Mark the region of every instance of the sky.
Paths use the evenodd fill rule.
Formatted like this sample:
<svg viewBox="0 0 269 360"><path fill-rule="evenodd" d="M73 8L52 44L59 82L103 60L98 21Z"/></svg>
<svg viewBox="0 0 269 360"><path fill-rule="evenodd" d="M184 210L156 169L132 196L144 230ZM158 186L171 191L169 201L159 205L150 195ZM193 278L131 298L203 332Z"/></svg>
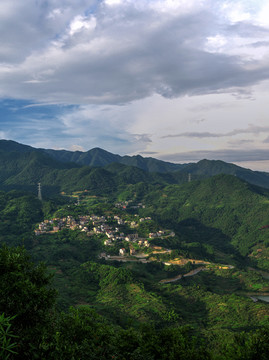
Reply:
<svg viewBox="0 0 269 360"><path fill-rule="evenodd" d="M97 147L119 154L140 155L178 163L195 162L205 158L226 161L256 170L269 171L269 0L45 0L1 0L0 15L1 40L0 45L0 138L11 140L36 147L85 151Z"/></svg>

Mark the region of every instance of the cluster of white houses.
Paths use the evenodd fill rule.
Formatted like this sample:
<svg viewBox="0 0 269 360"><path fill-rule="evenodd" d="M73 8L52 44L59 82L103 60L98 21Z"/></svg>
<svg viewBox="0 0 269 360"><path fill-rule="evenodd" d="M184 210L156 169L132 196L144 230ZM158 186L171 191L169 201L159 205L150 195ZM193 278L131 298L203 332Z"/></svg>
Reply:
<svg viewBox="0 0 269 360"><path fill-rule="evenodd" d="M93 234L92 233L88 228L87 224L88 224L91 219L91 216L85 215L83 216L79 216L79 221L75 220L72 216L68 216L63 218L54 218L50 220L45 220L42 222L38 224L38 229L35 230L35 235L39 235L47 233L55 233L65 228L73 230L79 229L84 232L85 232L89 235Z"/></svg>
<svg viewBox="0 0 269 360"><path fill-rule="evenodd" d="M84 232L89 236L96 234L102 234L106 236L104 243L105 246L112 246L117 240L129 242L130 253L132 256L135 252L131 244L136 244L140 247L149 247L150 245L149 241L144 238L140 238L137 233L126 234L120 230L121 226L126 226L129 228L134 229L139 226L139 222L150 221L150 217L136 219L136 221L124 220L119 215L110 216L84 215L78 217L77 221L73 216L69 216L62 218L54 218L50 220L45 220L38 224L38 229L35 230L35 235L39 235L49 233L55 233L63 229L78 230ZM155 233L149 233L148 238L152 239L153 238L165 236L175 236L175 234L169 230L160 230ZM118 225L112 227L112 226L108 224L108 220L112 221ZM120 251L120 255L125 255L126 251L123 247ZM89 225L90 221L92 225L90 230Z"/></svg>

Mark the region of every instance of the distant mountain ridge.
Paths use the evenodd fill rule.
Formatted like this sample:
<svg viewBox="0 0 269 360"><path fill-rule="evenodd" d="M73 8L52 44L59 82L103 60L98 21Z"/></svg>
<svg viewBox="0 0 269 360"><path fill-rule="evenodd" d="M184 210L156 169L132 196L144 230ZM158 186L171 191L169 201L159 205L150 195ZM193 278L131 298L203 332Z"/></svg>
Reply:
<svg viewBox="0 0 269 360"><path fill-rule="evenodd" d="M181 164L176 164L159 160L149 157L150 158L145 158L139 155L129 156L122 156L115 154L109 152L100 148L94 148L90 150L85 152L79 151L74 152L65 150L54 150L48 149L42 150L46 153L57 160L63 162L74 162L80 165L85 165L98 167L102 167L110 164L114 162L123 164L129 166L134 166L146 171L151 172L158 172L163 173L175 171L182 169L185 166Z"/></svg>
<svg viewBox="0 0 269 360"><path fill-rule="evenodd" d="M146 180L149 182L158 179L162 182L167 181L167 183L180 183L187 180L190 173L192 180L206 178L220 174L224 174L233 175L250 183L265 188L269 188L269 173L252 170L240 167L236 165L219 160L202 160L196 163L182 164L176 164L155 159L150 157L146 158L139 155L133 156L122 156L114 154L100 148L94 148L86 152L78 151L59 150L36 148L9 140L0 140L0 182L5 182L5 184L17 183L23 183L26 178L30 179L30 174L37 178L38 173L43 178L44 176L48 178L50 173L54 173L51 179L57 179L56 170L65 169L72 169L72 173L78 172L81 174L79 168L89 166L92 168L103 168L110 173L119 173L118 175L128 172L128 178L130 183L130 174L132 173L137 182ZM138 169L134 170L129 169L125 171L122 166L133 167ZM154 173L157 175L151 176L144 174L139 169L147 173ZM115 165L120 163L121 167ZM158 173L163 176L157 176Z"/></svg>
<svg viewBox="0 0 269 360"><path fill-rule="evenodd" d="M181 164L176 164L155 159L151 157L145 158L139 155L131 156L126 155L124 156L117 155L97 147L85 152L81 151L76 151L60 150L36 148L26 145L21 144L11 140L0 140L0 151L17 152L25 152L40 151L59 161L64 163L71 162L85 166L103 167L114 162L123 164L129 166L134 166L146 171L163 173L175 171L182 169L185 166Z"/></svg>
<svg viewBox="0 0 269 360"><path fill-rule="evenodd" d="M15 189L36 192L37 183L41 181L43 191L48 195L56 194L62 191L72 192L78 190L83 190L87 189L91 194L111 194L116 191L121 186L132 184L142 183L150 185L158 184L163 185L187 182L186 175L175 172L165 173L154 173L143 170L136 167L108 161L103 161L103 165L107 162L110 164L103 166L96 166L80 165L74 162L62 162L51 156L44 149L37 149L13 142L0 141L0 189L5 190L10 190ZM99 150L96 155L100 154Z"/></svg>
<svg viewBox="0 0 269 360"><path fill-rule="evenodd" d="M255 171L248 169L229 163L219 160L208 160L204 159L196 163L191 164L187 164L181 171L181 173L187 173L195 175L200 178L204 178L214 176L220 174L224 174L233 175L249 183L262 187L269 188L269 173L259 171Z"/></svg>

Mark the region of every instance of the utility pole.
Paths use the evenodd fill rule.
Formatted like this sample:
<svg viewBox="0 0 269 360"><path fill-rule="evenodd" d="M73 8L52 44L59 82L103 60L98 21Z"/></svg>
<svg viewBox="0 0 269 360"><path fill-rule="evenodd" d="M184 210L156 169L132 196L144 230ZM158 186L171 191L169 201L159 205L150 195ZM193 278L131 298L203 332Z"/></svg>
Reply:
<svg viewBox="0 0 269 360"><path fill-rule="evenodd" d="M41 185L41 183L38 183L38 198L41 202L42 200Z"/></svg>

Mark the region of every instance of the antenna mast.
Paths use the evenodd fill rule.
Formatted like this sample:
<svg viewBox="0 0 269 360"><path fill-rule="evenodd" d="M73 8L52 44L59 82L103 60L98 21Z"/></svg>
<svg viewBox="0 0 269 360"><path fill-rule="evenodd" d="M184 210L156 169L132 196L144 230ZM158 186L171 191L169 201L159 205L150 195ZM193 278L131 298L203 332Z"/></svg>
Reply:
<svg viewBox="0 0 269 360"><path fill-rule="evenodd" d="M42 200L41 185L41 183L38 183L38 198L41 202Z"/></svg>

